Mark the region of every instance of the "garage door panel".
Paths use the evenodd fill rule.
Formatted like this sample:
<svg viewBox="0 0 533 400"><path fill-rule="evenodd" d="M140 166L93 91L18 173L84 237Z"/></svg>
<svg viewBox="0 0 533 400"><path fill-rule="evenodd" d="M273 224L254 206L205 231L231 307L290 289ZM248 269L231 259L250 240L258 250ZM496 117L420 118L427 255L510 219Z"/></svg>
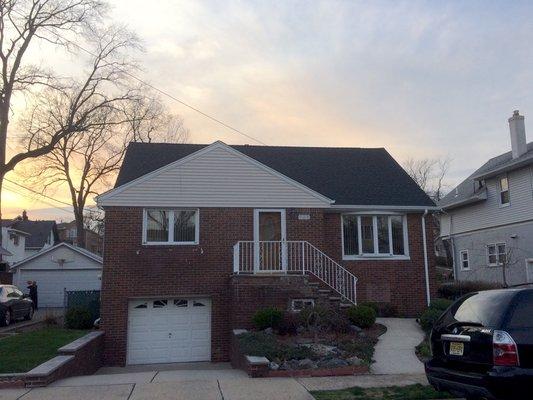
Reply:
<svg viewBox="0 0 533 400"><path fill-rule="evenodd" d="M128 340L128 364L181 362L194 361L209 361L211 357L211 314L210 299L192 299L170 298L168 299L146 300L136 300L131 302L129 307ZM144 308L134 308L139 306L140 305Z"/></svg>

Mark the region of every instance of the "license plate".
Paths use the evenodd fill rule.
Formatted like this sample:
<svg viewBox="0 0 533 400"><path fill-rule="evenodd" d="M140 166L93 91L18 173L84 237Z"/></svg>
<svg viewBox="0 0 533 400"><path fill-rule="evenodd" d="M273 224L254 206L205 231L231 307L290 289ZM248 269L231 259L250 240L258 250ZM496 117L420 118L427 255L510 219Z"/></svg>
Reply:
<svg viewBox="0 0 533 400"><path fill-rule="evenodd" d="M449 353L451 355L458 356L462 356L464 352L464 343L458 342L450 342Z"/></svg>

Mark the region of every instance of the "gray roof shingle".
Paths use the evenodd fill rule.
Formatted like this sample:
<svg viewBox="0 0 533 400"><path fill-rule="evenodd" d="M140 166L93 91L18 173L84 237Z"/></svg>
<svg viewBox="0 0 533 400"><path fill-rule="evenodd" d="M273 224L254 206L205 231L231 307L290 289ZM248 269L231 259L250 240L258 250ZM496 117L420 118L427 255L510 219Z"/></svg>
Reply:
<svg viewBox="0 0 533 400"><path fill-rule="evenodd" d="M441 207L448 208L456 204L462 204L470 200L474 201L478 198L482 199L482 193L485 189L479 187L478 180L483 178L492 176L496 174L522 166L526 164L533 163L533 142L527 143L527 152L515 159L512 158L512 152L510 151L497 156L490 159L463 181L443 198L437 203Z"/></svg>
<svg viewBox="0 0 533 400"><path fill-rule="evenodd" d="M339 148L233 145L232 148L254 159L317 192L334 200L336 205L367 205L412 206L433 207L434 203L419 187L384 148ZM116 182L115 188L120 186L208 146L201 144L130 143Z"/></svg>

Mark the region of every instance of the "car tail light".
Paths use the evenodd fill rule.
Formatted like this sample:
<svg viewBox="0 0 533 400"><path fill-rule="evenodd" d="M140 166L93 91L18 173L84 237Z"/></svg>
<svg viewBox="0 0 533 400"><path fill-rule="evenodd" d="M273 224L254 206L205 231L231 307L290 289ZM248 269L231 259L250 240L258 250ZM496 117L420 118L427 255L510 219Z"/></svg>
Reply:
<svg viewBox="0 0 533 400"><path fill-rule="evenodd" d="M494 365L501 366L519 366L519 361L517 345L513 339L507 332L503 331L495 330L493 334L493 357Z"/></svg>

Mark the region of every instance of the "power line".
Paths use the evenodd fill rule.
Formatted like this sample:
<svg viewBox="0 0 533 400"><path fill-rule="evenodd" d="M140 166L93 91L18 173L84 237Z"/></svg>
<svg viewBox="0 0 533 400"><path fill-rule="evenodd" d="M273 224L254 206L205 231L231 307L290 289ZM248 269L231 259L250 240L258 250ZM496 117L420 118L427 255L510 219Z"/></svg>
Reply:
<svg viewBox="0 0 533 400"><path fill-rule="evenodd" d="M228 124L227 124L215 117L206 113L169 93L151 84L122 68L118 68L118 70L139 82L149 87L167 97L196 112L205 117L229 129L262 145L267 145L264 142ZM89 50L52 30L44 26L43 29L48 31L57 37L73 45L79 49L94 57L98 57L97 55Z"/></svg>
<svg viewBox="0 0 533 400"><path fill-rule="evenodd" d="M29 191L37 195L57 202L66 205L72 208L72 204L70 203L59 200L47 195L22 185L18 183L7 178L4 178L4 180L13 184L19 187Z"/></svg>
<svg viewBox="0 0 533 400"><path fill-rule="evenodd" d="M7 186L6 185L6 189L21 196L28 198L32 200L37 201L50 206L64 212L70 214L68 215L72 215L72 212L53 204L52 203L45 200L39 199L36 198L28 194L14 188Z"/></svg>

